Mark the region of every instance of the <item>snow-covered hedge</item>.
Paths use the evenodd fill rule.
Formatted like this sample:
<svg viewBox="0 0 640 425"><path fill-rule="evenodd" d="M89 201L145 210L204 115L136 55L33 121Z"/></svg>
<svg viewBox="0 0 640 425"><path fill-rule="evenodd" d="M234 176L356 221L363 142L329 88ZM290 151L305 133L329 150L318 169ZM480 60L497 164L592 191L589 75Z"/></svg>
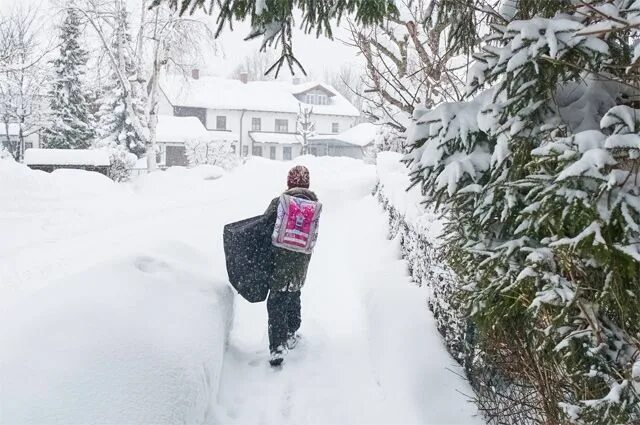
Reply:
<svg viewBox="0 0 640 425"><path fill-rule="evenodd" d="M225 346L232 315L232 293L223 275L212 279L207 259L189 247L181 244L173 244L108 262L47 287L4 311L0 317L0 375L0 423L41 424L97 423L144 424L212 423Z"/></svg>
<svg viewBox="0 0 640 425"><path fill-rule="evenodd" d="M487 419L496 423L518 425L539 423L540 417L536 409L531 407L540 402L526 383L514 381L508 372L509 365L498 364L483 351L483 341L479 338L459 296L464 284L446 263L444 257L447 247L442 235L445 220L423 205L423 198L418 188L407 189L410 183L409 172L403 163L401 154L387 152L378 154L377 167L378 182L374 194L388 215L389 223L389 237L398 241L403 258L406 262L412 279L415 283L428 289L428 305L436 320L436 325L451 356L463 366L467 378L475 392L474 400Z"/></svg>
<svg viewBox="0 0 640 425"><path fill-rule="evenodd" d="M485 8L479 19L493 23L477 48L467 75L468 88L463 101L442 103L431 109L417 108L407 135L412 183L419 187L427 203L449 218L444 230L446 263L466 282L461 295L474 323L482 354L520 386L530 389L534 402L516 404L536 412L533 422L578 424L633 423L640 421L640 387L633 371L640 358L640 187L640 122L637 57L632 58L640 13L640 0L568 2L545 0L530 2L510 2L514 14L497 17ZM458 2L439 2L446 16L454 16Z"/></svg>

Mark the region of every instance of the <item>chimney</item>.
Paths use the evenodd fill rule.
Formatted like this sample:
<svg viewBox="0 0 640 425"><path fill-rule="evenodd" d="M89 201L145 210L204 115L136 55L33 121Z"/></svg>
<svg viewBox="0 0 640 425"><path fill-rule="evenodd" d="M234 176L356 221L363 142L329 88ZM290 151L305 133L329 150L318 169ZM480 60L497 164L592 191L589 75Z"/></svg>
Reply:
<svg viewBox="0 0 640 425"><path fill-rule="evenodd" d="M240 81L244 84L246 84L248 81L248 73L246 71L242 71L240 74Z"/></svg>
<svg viewBox="0 0 640 425"><path fill-rule="evenodd" d="M193 69L192 70L192 77L194 80L198 80L200 76L200 72L199 69L195 68Z"/></svg>

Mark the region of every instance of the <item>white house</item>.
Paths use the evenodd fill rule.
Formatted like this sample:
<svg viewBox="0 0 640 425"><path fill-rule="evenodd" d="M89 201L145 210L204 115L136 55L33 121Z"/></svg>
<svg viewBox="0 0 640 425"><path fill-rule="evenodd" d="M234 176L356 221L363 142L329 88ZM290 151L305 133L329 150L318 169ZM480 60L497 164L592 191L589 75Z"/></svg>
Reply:
<svg viewBox="0 0 640 425"><path fill-rule="evenodd" d="M352 127L360 113L350 102L329 85L317 82L298 84L293 84L277 81L257 81L237 80L206 76L202 76L194 69L192 78L168 77L161 82L162 97L160 101L160 114L197 117L208 130L229 131L238 135L238 153L244 156L251 155L283 160L292 159L301 153L301 145L297 135L296 123L300 107L313 107L312 119L317 133L337 134Z"/></svg>
<svg viewBox="0 0 640 425"><path fill-rule="evenodd" d="M238 139L238 135L230 131L207 130L198 118L194 117L179 117L159 114L156 130L156 141L159 151L156 161L159 167L166 167L178 165L183 166L187 166L186 147L186 143L193 142L226 142L237 143Z"/></svg>

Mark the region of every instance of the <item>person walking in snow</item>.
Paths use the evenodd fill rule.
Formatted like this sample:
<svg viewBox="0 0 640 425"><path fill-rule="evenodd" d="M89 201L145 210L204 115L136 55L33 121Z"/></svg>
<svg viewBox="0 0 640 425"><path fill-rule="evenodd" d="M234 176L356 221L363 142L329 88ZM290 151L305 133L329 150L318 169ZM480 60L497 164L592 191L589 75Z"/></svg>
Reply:
<svg viewBox="0 0 640 425"><path fill-rule="evenodd" d="M270 282L270 289L267 301L270 363L273 367L281 365L287 350L294 348L299 341L298 330L301 324L301 290L304 285L311 256L311 252L317 236L317 227L321 206L315 193L309 189L310 183L309 169L298 164L289 171L287 180L288 190L271 202L265 213L267 223L274 228L272 256L273 270Z"/></svg>

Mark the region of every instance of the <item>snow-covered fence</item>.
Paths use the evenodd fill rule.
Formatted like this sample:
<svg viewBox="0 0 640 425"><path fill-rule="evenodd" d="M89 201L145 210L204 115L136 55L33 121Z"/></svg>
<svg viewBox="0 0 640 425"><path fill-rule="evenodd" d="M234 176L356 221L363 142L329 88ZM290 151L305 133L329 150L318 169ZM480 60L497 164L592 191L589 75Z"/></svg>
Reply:
<svg viewBox="0 0 640 425"><path fill-rule="evenodd" d="M508 364L497 364L487 352L480 337L476 333L458 296L463 284L442 258L445 248L440 237L444 220L421 206L422 197L418 189L406 190L409 186L408 171L401 162L402 154L384 152L379 153L377 163L378 183L373 193L388 215L389 223L389 237L398 241L403 259L407 262L409 272L415 284L428 288L428 305L436 320L436 324L449 352L455 360L463 366L467 377L475 392L475 402L490 424L538 424L542 418L539 408L541 402L533 397L535 393L529 384L516 381L510 377Z"/></svg>

